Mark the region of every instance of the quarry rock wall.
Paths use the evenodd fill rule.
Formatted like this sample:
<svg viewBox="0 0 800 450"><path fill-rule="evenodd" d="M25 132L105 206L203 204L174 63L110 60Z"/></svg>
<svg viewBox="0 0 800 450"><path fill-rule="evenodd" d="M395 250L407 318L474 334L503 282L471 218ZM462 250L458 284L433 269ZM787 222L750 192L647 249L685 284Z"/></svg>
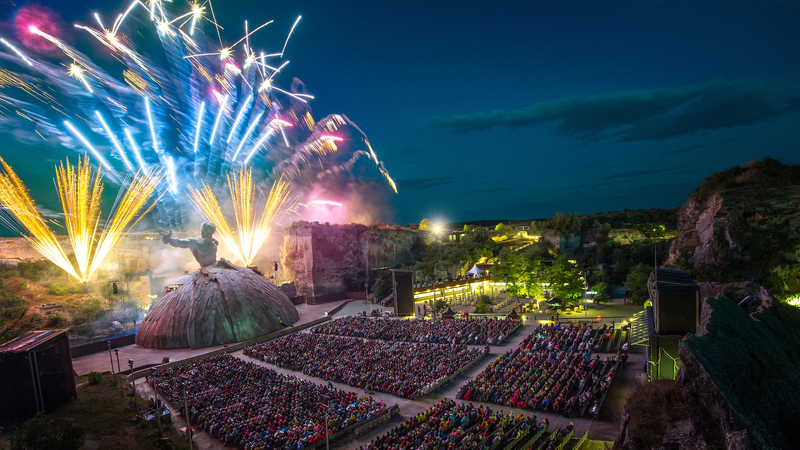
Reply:
<svg viewBox="0 0 800 450"><path fill-rule="evenodd" d="M294 283L297 295L312 297L333 294L347 290L348 284L361 286L368 280L371 271L380 268L416 262L412 249L417 238L414 231L402 229L369 227L358 224L341 225L299 221L284 229L284 241L281 247L280 256L285 278Z"/></svg>
<svg viewBox="0 0 800 450"><path fill-rule="evenodd" d="M728 274L731 279L744 279L758 283L771 276L780 278L790 291L800 290L800 186L786 186L788 187L744 190L716 193L704 199L690 198L679 212L678 225L679 233L671 246L667 266L685 269L715 268L722 274Z"/></svg>

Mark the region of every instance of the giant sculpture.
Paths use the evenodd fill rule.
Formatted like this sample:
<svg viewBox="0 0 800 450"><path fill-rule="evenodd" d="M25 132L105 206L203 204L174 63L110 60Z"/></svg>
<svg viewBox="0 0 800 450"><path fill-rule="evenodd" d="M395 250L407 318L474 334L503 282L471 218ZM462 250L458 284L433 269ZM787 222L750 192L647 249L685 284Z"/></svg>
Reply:
<svg viewBox="0 0 800 450"><path fill-rule="evenodd" d="M237 266L224 259L216 260L217 240L212 237L217 228L212 222L203 223L200 237L184 239L173 238L170 232L161 236L163 242L174 247L190 249L201 268L193 274L178 278L168 285L166 294L150 311L139 327L136 336L136 345L151 348L200 348L244 341L271 333L299 320L297 310L285 294L270 281L249 269Z"/></svg>

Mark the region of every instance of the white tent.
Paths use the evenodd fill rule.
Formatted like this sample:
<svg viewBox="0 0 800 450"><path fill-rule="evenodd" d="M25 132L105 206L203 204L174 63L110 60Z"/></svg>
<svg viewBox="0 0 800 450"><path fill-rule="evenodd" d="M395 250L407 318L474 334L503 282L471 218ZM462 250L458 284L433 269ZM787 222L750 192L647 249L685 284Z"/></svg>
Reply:
<svg viewBox="0 0 800 450"><path fill-rule="evenodd" d="M485 271L481 269L475 264L468 272L467 270L467 274L472 274L473 276L474 277L478 277L485 273Z"/></svg>

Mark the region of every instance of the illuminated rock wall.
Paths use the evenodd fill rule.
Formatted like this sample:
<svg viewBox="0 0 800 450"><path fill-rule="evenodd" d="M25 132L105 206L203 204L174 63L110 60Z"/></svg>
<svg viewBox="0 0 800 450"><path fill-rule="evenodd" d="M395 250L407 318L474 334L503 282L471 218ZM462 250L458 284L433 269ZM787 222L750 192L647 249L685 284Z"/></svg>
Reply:
<svg viewBox="0 0 800 450"><path fill-rule="evenodd" d="M347 289L347 283L357 284L360 292L372 271L378 268L388 267L415 262L415 256L412 251L417 233L411 230L405 229L368 227L360 224L332 225L299 221L286 228L280 254L286 281L293 281L299 296L319 296L341 292Z"/></svg>

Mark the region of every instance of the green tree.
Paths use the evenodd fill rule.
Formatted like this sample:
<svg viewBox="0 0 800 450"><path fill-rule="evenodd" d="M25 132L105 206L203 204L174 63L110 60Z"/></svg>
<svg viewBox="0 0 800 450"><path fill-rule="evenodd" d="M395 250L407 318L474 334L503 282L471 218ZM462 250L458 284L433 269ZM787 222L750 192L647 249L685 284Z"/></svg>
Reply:
<svg viewBox="0 0 800 450"><path fill-rule="evenodd" d="M509 226L502 223L498 223L495 227L495 230L498 231L505 231L509 229L510 228Z"/></svg>
<svg viewBox="0 0 800 450"><path fill-rule="evenodd" d="M563 300L567 303L574 303L580 298L584 291L585 285L580 271L576 265L571 262L565 255L560 255L546 271L546 277L549 283L549 287L553 292L554 297Z"/></svg>
<svg viewBox="0 0 800 450"><path fill-rule="evenodd" d="M371 290L374 295L376 299L380 299L390 294L393 289L391 272L387 269L383 269L378 271L377 275Z"/></svg>
<svg viewBox="0 0 800 450"><path fill-rule="evenodd" d="M458 246L460 253L460 258L470 266L478 262L482 257L491 256L496 252L499 247L491 238L488 231L485 228L479 227L463 236Z"/></svg>
<svg viewBox="0 0 800 450"><path fill-rule="evenodd" d="M653 270L652 266L640 263L633 267L627 276L625 284L631 294L633 303L637 304L641 304L647 300L649 300L649 293L647 283L650 275Z"/></svg>
<svg viewBox="0 0 800 450"><path fill-rule="evenodd" d="M519 300L519 296L532 297L541 294L543 287L543 280L540 275L542 264L542 259L537 252L517 252L510 250L504 250L500 255L499 259L494 265L492 271L493 280L498 282L503 281L506 283L506 296L515 296Z"/></svg>
<svg viewBox="0 0 800 450"><path fill-rule="evenodd" d="M431 225L429 219L425 218L421 220L421 222L419 224L419 230L421 231L425 231L430 229Z"/></svg>
<svg viewBox="0 0 800 450"><path fill-rule="evenodd" d="M545 227L556 231L559 235L566 236L572 234L581 230L582 226L582 221L578 216L577 212L564 214L558 211L554 217L545 221Z"/></svg>

